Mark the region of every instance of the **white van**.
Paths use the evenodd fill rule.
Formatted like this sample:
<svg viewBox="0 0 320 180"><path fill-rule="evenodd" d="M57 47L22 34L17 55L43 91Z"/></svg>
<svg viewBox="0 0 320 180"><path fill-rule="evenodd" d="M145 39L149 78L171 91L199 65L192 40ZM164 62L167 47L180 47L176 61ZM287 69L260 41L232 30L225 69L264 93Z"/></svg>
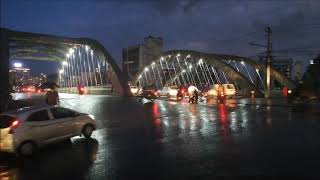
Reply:
<svg viewBox="0 0 320 180"><path fill-rule="evenodd" d="M224 88L224 92L227 97L232 97L236 95L236 89L234 84L222 84ZM207 91L203 93L205 97L206 96L211 97L216 97L218 95L217 92L219 85L220 84L216 84L212 86L207 90Z"/></svg>

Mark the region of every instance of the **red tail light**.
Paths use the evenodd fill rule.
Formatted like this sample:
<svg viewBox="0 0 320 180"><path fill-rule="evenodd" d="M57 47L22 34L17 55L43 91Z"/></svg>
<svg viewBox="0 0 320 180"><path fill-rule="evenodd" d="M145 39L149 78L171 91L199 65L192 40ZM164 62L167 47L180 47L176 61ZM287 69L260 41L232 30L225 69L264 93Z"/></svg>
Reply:
<svg viewBox="0 0 320 180"><path fill-rule="evenodd" d="M20 123L19 120L14 120L11 125L10 127L13 128L17 128L18 127Z"/></svg>
<svg viewBox="0 0 320 180"><path fill-rule="evenodd" d="M84 91L84 88L80 88L81 91Z"/></svg>
<svg viewBox="0 0 320 180"><path fill-rule="evenodd" d="M184 90L180 91L183 93L184 93Z"/></svg>
<svg viewBox="0 0 320 180"><path fill-rule="evenodd" d="M11 123L10 128L9 134L13 134L14 133L14 129L18 127L20 123L19 120L15 120Z"/></svg>

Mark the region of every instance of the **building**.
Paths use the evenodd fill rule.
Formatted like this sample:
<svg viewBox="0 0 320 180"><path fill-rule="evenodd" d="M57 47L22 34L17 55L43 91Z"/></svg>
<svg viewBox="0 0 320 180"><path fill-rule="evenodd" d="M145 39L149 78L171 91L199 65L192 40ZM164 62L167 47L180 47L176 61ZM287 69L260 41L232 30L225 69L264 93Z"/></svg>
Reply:
<svg viewBox="0 0 320 180"><path fill-rule="evenodd" d="M277 70L281 72L287 77L291 79L292 69L293 64L293 60L290 58L286 59L274 59L272 62L272 67Z"/></svg>
<svg viewBox="0 0 320 180"><path fill-rule="evenodd" d="M142 71L145 66L149 65L153 61L160 57L162 53L163 45L163 39L160 37L147 36L149 37L144 38L144 43L133 46L128 47L123 49L123 68L124 72L128 75L129 79L133 79L137 74L138 72Z"/></svg>
<svg viewBox="0 0 320 180"><path fill-rule="evenodd" d="M302 62L300 61L295 61L293 64L291 76L292 80L297 81L295 82L299 82L301 80L302 76Z"/></svg>
<svg viewBox="0 0 320 180"><path fill-rule="evenodd" d="M9 70L9 80L11 85L14 86L20 86L28 83L30 77L30 70L29 68L17 67L13 67L13 68Z"/></svg>

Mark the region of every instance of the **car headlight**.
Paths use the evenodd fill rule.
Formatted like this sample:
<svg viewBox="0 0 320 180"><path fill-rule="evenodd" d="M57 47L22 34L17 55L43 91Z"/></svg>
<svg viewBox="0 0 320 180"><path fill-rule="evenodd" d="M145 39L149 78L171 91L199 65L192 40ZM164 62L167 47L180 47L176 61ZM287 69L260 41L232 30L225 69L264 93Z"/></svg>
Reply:
<svg viewBox="0 0 320 180"><path fill-rule="evenodd" d="M88 116L92 119L94 120L95 119L94 115L89 114Z"/></svg>

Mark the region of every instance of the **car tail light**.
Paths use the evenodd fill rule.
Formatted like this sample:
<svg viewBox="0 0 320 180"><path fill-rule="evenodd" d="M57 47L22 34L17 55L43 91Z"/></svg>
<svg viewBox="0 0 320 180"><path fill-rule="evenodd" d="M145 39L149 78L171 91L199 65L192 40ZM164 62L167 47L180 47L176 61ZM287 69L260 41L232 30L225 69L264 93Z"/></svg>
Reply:
<svg viewBox="0 0 320 180"><path fill-rule="evenodd" d="M81 91L84 91L84 88L80 88Z"/></svg>
<svg viewBox="0 0 320 180"><path fill-rule="evenodd" d="M14 130L15 129L19 126L20 122L19 120L15 120L11 123L10 128L9 134L13 134Z"/></svg>

